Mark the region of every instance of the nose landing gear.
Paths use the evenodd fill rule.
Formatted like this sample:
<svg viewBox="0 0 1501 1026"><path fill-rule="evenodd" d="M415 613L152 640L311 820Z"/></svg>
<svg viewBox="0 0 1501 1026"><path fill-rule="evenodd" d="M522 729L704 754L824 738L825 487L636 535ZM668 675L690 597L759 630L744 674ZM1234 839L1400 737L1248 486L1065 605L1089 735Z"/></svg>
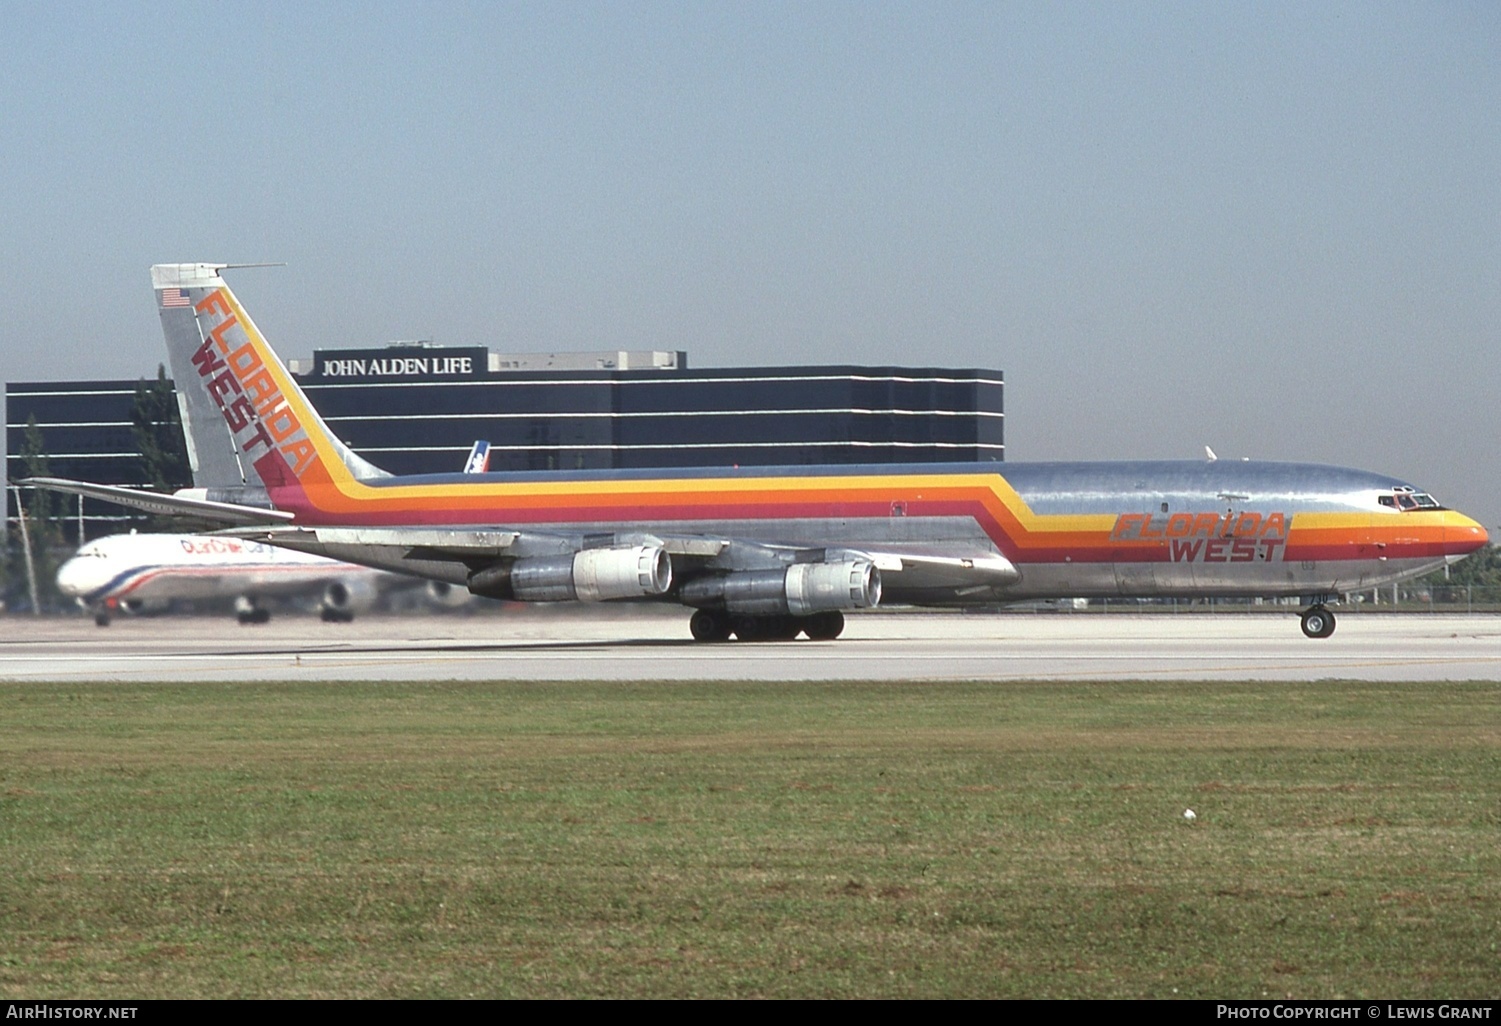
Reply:
<svg viewBox="0 0 1501 1026"><path fill-rule="evenodd" d="M1327 638L1333 634L1336 624L1334 615L1321 604L1315 604L1301 614L1301 625L1303 633L1310 638Z"/></svg>

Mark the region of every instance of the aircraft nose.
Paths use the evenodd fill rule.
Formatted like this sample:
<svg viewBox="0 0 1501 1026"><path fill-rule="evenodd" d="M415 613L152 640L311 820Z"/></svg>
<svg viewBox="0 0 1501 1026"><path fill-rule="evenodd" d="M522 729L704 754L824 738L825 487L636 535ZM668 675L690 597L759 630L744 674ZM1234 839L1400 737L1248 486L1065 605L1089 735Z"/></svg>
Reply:
<svg viewBox="0 0 1501 1026"><path fill-rule="evenodd" d="M75 557L65 562L57 571L56 582L58 589L65 595L71 598L76 598L85 594L90 588L90 568L86 565L86 561Z"/></svg>
<svg viewBox="0 0 1501 1026"><path fill-rule="evenodd" d="M1474 520L1462 514L1451 511L1446 518L1444 536L1444 550L1451 563L1485 546L1490 541L1486 529Z"/></svg>

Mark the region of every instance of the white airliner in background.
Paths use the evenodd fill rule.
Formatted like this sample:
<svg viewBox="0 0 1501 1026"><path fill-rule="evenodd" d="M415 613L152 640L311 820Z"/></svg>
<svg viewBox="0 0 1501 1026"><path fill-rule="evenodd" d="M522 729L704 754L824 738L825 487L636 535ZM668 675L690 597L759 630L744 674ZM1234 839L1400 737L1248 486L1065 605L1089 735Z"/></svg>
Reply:
<svg viewBox="0 0 1501 1026"><path fill-rule="evenodd" d="M107 536L86 544L57 571L58 588L90 612L99 626L106 626L115 612L146 613L166 611L174 600L232 599L241 624L266 623L271 613L260 601L273 597L318 596L323 620L344 623L371 607L382 593L393 588L422 586L420 580L252 541L183 534L130 534ZM463 589L429 589L429 598L444 605L468 599Z"/></svg>
<svg viewBox="0 0 1501 1026"><path fill-rule="evenodd" d="M113 613L163 613L177 600L234 599L238 621L243 624L268 623L271 613L259 603L262 598L319 595L321 618L327 622L347 622L371 607L382 592L425 585L426 599L441 607L458 607L472 596L443 582L432 582L252 541L185 534L131 534L110 535L85 545L58 570L58 589L90 612L99 626L107 626ZM489 466L489 442L477 439L464 463L465 474L485 474Z"/></svg>

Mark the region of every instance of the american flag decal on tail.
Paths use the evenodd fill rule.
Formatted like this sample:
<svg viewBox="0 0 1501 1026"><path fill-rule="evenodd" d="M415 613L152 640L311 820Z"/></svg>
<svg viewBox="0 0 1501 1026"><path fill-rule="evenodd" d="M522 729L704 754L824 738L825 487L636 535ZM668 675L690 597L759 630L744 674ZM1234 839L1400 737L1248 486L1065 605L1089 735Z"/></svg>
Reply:
<svg viewBox="0 0 1501 1026"><path fill-rule="evenodd" d="M166 288L161 290L161 304L163 308L174 307L185 307L190 306L190 299L182 293L181 288Z"/></svg>

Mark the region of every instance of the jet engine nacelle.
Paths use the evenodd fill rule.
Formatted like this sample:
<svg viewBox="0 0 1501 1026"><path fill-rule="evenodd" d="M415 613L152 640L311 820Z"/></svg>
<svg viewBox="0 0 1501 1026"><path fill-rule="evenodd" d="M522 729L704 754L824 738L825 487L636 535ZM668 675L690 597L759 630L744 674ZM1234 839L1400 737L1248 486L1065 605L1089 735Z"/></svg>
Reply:
<svg viewBox="0 0 1501 1026"><path fill-rule="evenodd" d="M868 560L846 562L794 564L782 570L749 571L690 581L681 588L680 596L683 603L694 606L726 609L732 612L750 615L783 615L806 616L817 612L875 607L882 596L879 570Z"/></svg>
<svg viewBox="0 0 1501 1026"><path fill-rule="evenodd" d="M660 546L645 545L624 548L586 549L569 556L522 559L486 568L471 575L467 584L472 593L488 597L526 601L562 601L577 600L590 602L664 595L672 586L671 556Z"/></svg>
<svg viewBox="0 0 1501 1026"><path fill-rule="evenodd" d="M321 599L321 608L326 619L351 620L355 614L365 612L374 605L378 597L378 590L372 582L363 578L352 577L331 582L324 588Z"/></svg>

